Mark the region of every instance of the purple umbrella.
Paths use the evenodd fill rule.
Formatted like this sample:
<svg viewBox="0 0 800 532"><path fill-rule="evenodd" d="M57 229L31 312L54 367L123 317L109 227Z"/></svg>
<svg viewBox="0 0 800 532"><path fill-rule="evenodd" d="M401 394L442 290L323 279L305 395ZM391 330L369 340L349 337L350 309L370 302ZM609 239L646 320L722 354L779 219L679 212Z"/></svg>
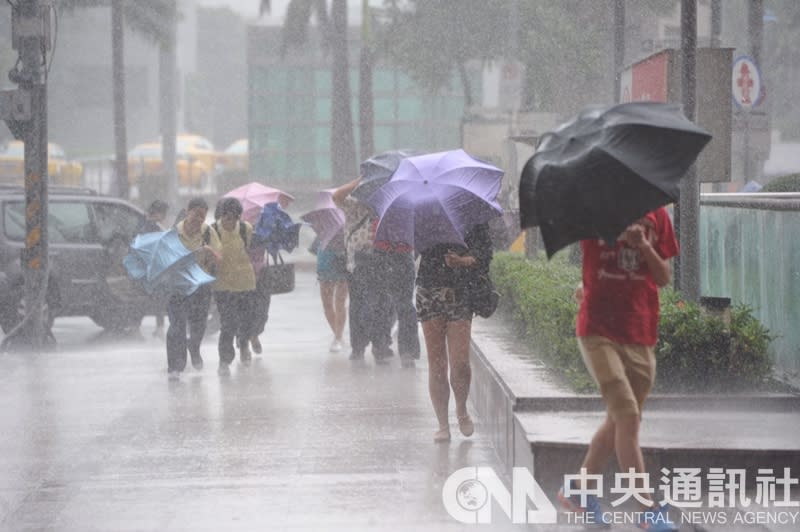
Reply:
<svg viewBox="0 0 800 532"><path fill-rule="evenodd" d="M489 164L476 159L460 149L402 159L391 179L373 194L368 201L380 218L375 239L407 243L420 252L439 243L463 244L464 234L473 226L487 221L502 214L502 209L495 199L500 189L503 171Z"/></svg>
<svg viewBox="0 0 800 532"><path fill-rule="evenodd" d="M345 217L344 212L335 205L332 198L332 193L334 189L326 189L328 190L319 191L316 199L315 208L311 211L301 216L302 220L310 225L317 235L319 239L319 248L324 249L333 238L343 229L345 222Z"/></svg>

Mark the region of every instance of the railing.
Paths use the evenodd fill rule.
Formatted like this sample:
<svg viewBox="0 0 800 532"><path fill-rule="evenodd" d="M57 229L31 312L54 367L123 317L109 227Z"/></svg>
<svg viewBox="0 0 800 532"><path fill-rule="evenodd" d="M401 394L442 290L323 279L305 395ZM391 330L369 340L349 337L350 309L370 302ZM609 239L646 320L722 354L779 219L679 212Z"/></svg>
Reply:
<svg viewBox="0 0 800 532"><path fill-rule="evenodd" d="M800 373L800 193L782 193L768 194L757 193L753 194L701 194L700 225L701 285L702 295L730 297L734 303L744 303L752 307L756 316L777 337L772 344L776 369L796 378Z"/></svg>

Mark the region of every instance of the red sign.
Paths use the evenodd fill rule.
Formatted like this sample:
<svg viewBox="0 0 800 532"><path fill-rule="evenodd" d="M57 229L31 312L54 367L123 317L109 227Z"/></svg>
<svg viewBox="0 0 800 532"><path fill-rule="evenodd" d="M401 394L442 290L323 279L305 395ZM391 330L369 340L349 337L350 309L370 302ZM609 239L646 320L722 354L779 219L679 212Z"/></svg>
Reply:
<svg viewBox="0 0 800 532"><path fill-rule="evenodd" d="M630 101L644 101L667 102L667 82L668 60L666 52L662 52L632 66L631 78Z"/></svg>

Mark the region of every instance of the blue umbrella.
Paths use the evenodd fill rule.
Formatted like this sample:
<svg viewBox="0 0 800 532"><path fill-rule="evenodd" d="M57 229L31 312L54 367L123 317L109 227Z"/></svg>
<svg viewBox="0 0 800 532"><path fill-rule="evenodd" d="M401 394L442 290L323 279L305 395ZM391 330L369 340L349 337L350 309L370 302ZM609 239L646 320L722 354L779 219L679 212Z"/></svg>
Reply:
<svg viewBox="0 0 800 532"><path fill-rule="evenodd" d="M254 242L258 245L263 245L271 256L276 257L281 248L291 253L298 245L299 239L299 231L302 224L293 222L289 214L284 211L277 202L265 204L254 228Z"/></svg>
<svg viewBox="0 0 800 532"><path fill-rule="evenodd" d="M148 233L138 235L131 244L129 252L123 260L123 264L132 279L140 281L145 291L151 294L162 291L174 292L189 295L195 292L200 286L213 282L215 278L204 271L196 261L195 254L183 245L175 229L169 231Z"/></svg>

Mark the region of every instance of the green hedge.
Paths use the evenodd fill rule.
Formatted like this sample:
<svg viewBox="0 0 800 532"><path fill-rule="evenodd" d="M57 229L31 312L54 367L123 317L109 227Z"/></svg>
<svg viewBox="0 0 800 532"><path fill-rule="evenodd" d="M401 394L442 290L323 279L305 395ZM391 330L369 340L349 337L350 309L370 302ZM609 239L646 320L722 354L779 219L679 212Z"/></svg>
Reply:
<svg viewBox="0 0 800 532"><path fill-rule="evenodd" d="M661 318L657 348L658 372L657 387L665 391L705 391L729 389L733 387L757 388L765 384L771 375L772 363L767 349L772 338L769 332L754 316L749 307L738 305L731 309L731 325L729 334L720 319L704 315L696 304L682 302L678 294L668 288L661 291ZM520 254L501 252L495 254L491 269L491 275L502 298L502 307L511 317L516 327L553 368L561 372L576 391L592 391L595 387L583 363L575 337L575 317L578 309L573 295L580 278L580 269L569 263L562 252L551 261L541 260L530 261Z"/></svg>
<svg viewBox="0 0 800 532"><path fill-rule="evenodd" d="M771 181L762 188L760 192L800 192L800 173L777 177Z"/></svg>

